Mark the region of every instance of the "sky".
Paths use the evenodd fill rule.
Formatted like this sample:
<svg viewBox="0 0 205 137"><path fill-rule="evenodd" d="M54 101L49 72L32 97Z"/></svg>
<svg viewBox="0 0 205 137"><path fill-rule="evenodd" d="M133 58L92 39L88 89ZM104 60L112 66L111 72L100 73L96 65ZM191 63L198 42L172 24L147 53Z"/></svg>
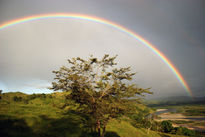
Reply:
<svg viewBox="0 0 205 137"><path fill-rule="evenodd" d="M20 91L31 94L34 93L49 93L54 92L47 89L53 80L54 76L51 70L56 70L61 66L67 63L67 59L79 56L85 58L92 54L97 57L101 57L105 54L118 55L117 61L119 66L131 66L133 72L137 72L132 81L140 87L147 88L151 87L153 94L149 97L190 96L167 65L154 53L140 42L126 34L116 29L99 23L76 19L45 19L19 24L0 30L0 88L5 92L16 91ZM98 17L104 19L114 22L134 32L144 38L151 43L169 59L179 71L186 81L190 88L194 96L205 96L205 34L205 0L115 0L58 0L0 0L0 24L12 20L34 15L56 13L70 13L81 14Z"/></svg>

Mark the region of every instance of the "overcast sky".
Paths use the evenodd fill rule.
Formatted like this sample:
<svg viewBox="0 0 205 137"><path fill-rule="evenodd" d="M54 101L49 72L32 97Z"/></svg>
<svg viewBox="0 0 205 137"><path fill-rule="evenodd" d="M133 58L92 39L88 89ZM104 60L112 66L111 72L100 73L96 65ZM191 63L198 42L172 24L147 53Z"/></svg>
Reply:
<svg viewBox="0 0 205 137"><path fill-rule="evenodd" d="M11 91L22 91L26 93L52 92L45 88L52 82L54 76L51 71L59 68L60 66L65 65L68 58L80 56L85 58L92 54L98 57L103 56L106 52L112 55L119 54L117 61L120 66L131 66L133 71L137 73L134 78L133 82L144 88L151 87L155 97L164 96L188 95L173 73L163 61L151 51L139 42L127 35L113 28L97 23L83 20L65 19L47 19L19 24L2 30L0 30L0 88L6 92ZM181 73L187 82L195 96L204 96L205 94L205 33L205 0L107 0L64 0L0 0L0 24L7 21L33 15L52 13L78 13L103 18L121 25L140 35L151 43L171 60L175 66Z"/></svg>

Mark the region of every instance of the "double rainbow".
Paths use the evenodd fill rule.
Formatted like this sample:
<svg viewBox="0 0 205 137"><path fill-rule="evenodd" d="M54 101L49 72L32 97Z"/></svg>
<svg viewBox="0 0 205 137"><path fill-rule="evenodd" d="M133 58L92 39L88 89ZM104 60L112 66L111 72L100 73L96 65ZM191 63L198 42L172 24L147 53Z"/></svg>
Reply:
<svg viewBox="0 0 205 137"><path fill-rule="evenodd" d="M179 81L190 96L193 96L191 90L183 77L171 61L161 52L150 43L146 40L140 36L128 29L113 22L103 19L96 17L86 15L78 14L70 14L60 13L56 13L54 14L46 14L31 16L13 20L7 22L0 25L0 30L10 27L14 25L26 22L43 19L56 18L78 19L90 21L100 23L109 26L118 30L132 37L138 41L140 42L151 50L158 56L159 56L162 61L167 65L174 74L178 80Z"/></svg>

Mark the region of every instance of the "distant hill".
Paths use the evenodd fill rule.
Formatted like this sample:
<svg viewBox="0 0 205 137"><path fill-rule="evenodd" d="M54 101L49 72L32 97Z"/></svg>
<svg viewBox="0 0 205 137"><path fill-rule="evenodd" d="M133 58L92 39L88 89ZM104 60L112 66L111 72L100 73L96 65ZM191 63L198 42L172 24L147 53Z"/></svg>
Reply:
<svg viewBox="0 0 205 137"><path fill-rule="evenodd" d="M173 96L171 97L164 97L153 99L145 100L145 102L147 105L152 107L157 106L175 105L191 104L205 104L205 97L195 97L193 98L189 96Z"/></svg>

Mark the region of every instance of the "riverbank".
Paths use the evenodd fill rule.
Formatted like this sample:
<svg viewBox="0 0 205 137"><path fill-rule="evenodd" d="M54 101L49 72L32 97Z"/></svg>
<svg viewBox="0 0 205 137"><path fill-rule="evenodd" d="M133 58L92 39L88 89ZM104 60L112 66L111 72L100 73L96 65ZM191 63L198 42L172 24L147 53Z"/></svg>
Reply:
<svg viewBox="0 0 205 137"><path fill-rule="evenodd" d="M155 118L156 121L158 121L171 120L172 122L174 127L180 127L178 126L186 127L193 130L201 131L205 131L205 116L185 116L184 114L180 113L175 113L169 112L169 109L158 109L156 113L159 113L158 118Z"/></svg>

